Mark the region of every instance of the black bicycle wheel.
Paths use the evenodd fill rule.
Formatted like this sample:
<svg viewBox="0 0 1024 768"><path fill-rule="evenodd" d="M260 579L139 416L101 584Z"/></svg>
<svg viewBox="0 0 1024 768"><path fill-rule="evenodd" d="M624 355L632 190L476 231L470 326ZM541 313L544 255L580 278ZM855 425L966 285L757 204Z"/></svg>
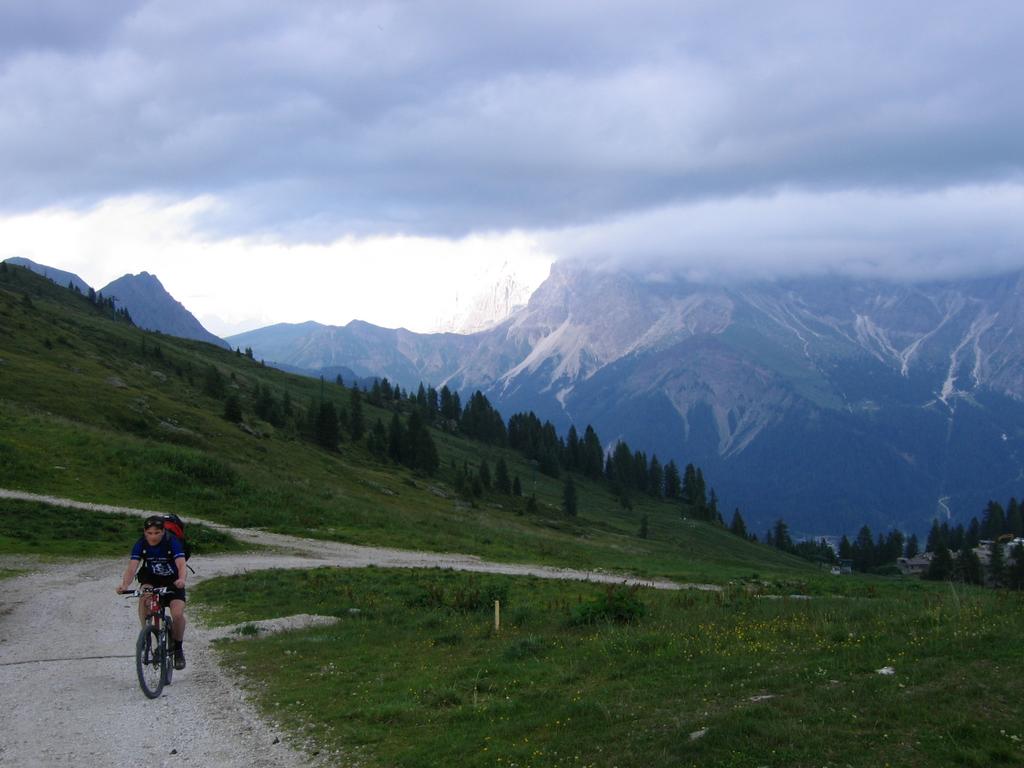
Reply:
<svg viewBox="0 0 1024 768"><path fill-rule="evenodd" d="M136 646L136 665L139 682L144 694L149 698L156 698L160 695L165 683L164 669L167 664L167 659L160 641L160 636L155 628L148 626L140 631Z"/></svg>
<svg viewBox="0 0 1024 768"><path fill-rule="evenodd" d="M172 620L168 617L161 631L161 645L164 650L165 665L164 666L164 682L167 686L171 684L174 670L173 655L174 645L172 627Z"/></svg>

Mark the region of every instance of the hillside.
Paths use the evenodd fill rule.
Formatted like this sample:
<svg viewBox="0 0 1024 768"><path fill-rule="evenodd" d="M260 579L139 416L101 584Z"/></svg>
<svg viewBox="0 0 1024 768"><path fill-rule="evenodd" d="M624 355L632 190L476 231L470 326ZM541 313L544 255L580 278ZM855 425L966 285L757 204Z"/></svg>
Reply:
<svg viewBox="0 0 1024 768"><path fill-rule="evenodd" d="M601 485L578 479L579 517L570 520L560 513L562 483L540 473L520 456L431 429L440 455L440 469L434 477L418 475L372 455L365 443L343 435L339 451L322 450L303 438L307 412L324 398L341 411L350 407L351 390L265 367L253 359L204 343L145 332L90 304L86 299L20 268L0 268L0 436L0 486L92 501L140 506L197 515L230 524L343 541L475 554L494 559L620 570L692 581L716 581L770 574L786 579L813 577L814 568L768 548L752 545L708 524L681 520L678 505L641 497L627 510ZM526 512L524 499L488 492L478 499L467 500L453 490L459 471L501 458L538 502L536 512ZM272 424L254 415L260 399L268 397L283 408ZM391 411L364 404L366 425L390 421ZM241 406L242 420L238 425L224 418L225 404L233 395ZM643 515L649 517L649 538L636 535Z"/></svg>

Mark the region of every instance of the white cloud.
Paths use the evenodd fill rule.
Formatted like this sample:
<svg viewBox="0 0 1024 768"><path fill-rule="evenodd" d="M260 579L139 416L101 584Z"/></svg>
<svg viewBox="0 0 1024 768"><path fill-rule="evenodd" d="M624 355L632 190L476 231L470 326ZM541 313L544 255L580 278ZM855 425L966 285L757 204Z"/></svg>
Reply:
<svg viewBox="0 0 1024 768"><path fill-rule="evenodd" d="M157 275L167 290L215 333L227 334L276 322L313 321L342 325L356 318L387 327L402 327L421 332L431 331L458 295L465 297L507 262L516 263L519 276L536 286L545 278L552 259L531 236L521 233L480 234L458 239L401 236L347 237L323 244L294 244L269 238L212 238L196 229L196 221L218 208L219 202L209 196L177 204L145 197L110 200L87 212L57 209L0 218L0 258L18 256L75 273L97 289L123 274L147 271Z"/></svg>
<svg viewBox="0 0 1024 768"><path fill-rule="evenodd" d="M66 268L73 257L93 283L143 268L156 272L202 315L230 325L310 317L338 323L350 317L427 329L410 286L430 293L424 313L441 317L448 286L506 247L527 263L549 263L545 251L569 256L677 265L697 273L784 274L830 269L896 276L995 270L1020 263L1020 222L1012 213L1024 169L1024 100L1017 98L1024 6L1011 0L992 0L982 13L969 4L911 0L869 13L861 2L679 3L668 0L523 2L493 6L443 0L427 3L208 0L201 5L132 0L82 10L67 0L41 0L0 6L0 213L6 230L8 252ZM304 277L265 278L258 270L281 271L284 262Z"/></svg>
<svg viewBox="0 0 1024 768"><path fill-rule="evenodd" d="M600 224L559 230L543 238L544 246L565 257L587 261L594 265L648 271L669 270L696 280L758 279L828 273L905 280L926 280L998 272L1024 267L1024 182L913 191L869 190L819 191L789 189L759 196L746 196L659 207Z"/></svg>

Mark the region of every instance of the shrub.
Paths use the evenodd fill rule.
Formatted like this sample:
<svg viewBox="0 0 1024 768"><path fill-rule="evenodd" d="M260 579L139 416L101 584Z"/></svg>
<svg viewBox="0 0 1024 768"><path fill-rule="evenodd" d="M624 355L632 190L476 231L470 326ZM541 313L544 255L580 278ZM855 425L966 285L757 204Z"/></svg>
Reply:
<svg viewBox="0 0 1024 768"><path fill-rule="evenodd" d="M646 606L639 597L639 588L635 586L631 587L624 585L610 585L604 593L591 600L575 606L572 611L571 620L572 625L590 625L604 622L625 624L638 622L646 613Z"/></svg>

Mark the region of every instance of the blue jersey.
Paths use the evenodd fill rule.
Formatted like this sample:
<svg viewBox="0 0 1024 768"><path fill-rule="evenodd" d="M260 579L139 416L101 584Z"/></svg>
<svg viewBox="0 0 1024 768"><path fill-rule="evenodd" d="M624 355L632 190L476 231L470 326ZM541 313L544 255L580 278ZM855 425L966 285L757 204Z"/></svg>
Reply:
<svg viewBox="0 0 1024 768"><path fill-rule="evenodd" d="M178 557L184 558L185 554L183 546L179 539L165 530L163 538L154 546L150 546L143 536L134 545L131 555L132 560L144 560L143 567L155 576L177 578L178 570L175 561Z"/></svg>

